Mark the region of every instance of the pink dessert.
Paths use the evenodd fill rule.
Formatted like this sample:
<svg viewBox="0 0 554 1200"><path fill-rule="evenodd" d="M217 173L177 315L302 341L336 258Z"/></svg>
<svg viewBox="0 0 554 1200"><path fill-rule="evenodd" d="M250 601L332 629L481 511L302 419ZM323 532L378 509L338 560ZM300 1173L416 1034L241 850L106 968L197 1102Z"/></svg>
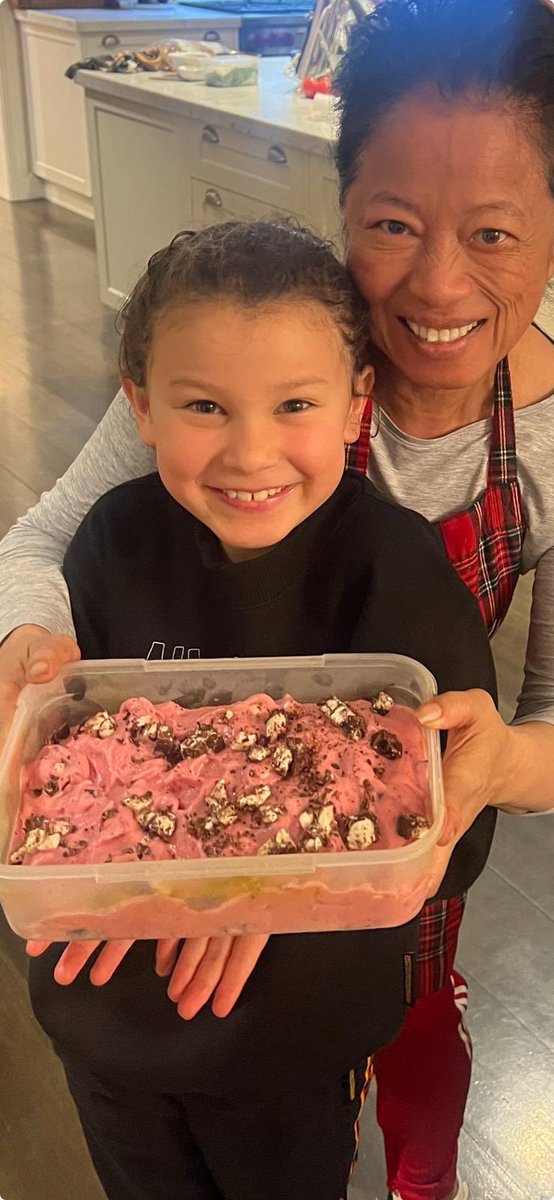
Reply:
<svg viewBox="0 0 554 1200"><path fill-rule="evenodd" d="M57 731L31 764L22 769L20 809L13 833L9 862L26 866L78 865L188 859L389 850L404 847L421 836L430 823L427 757L422 732L411 711L381 692L375 699L346 702L333 696L317 704L298 704L289 694L276 701L263 694L226 706L188 710L170 701L155 706L146 699L128 699L116 714L97 713L72 730L67 726Z"/></svg>

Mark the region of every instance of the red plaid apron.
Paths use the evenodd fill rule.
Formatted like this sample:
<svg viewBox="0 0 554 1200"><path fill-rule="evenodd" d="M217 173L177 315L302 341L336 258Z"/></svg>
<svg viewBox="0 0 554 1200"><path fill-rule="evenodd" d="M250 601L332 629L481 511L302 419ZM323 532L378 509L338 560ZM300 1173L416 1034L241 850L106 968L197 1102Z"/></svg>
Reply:
<svg viewBox="0 0 554 1200"><path fill-rule="evenodd" d="M499 627L509 608L520 572L521 556L526 525L517 475L517 459L512 395L508 360L504 359L497 366L487 482L485 489L469 509L437 523L449 559L462 580L477 599L490 636ZM422 913L418 960L418 996L426 995L444 986L451 973L466 896L426 904ZM347 467L367 474L371 440L371 401L367 402L362 419L360 438L347 450Z"/></svg>

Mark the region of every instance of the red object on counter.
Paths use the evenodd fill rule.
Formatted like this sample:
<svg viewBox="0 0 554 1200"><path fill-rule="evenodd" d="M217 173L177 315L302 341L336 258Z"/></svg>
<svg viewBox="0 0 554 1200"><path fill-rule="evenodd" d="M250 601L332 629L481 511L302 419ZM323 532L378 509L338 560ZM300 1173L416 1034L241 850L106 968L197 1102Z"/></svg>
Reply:
<svg viewBox="0 0 554 1200"><path fill-rule="evenodd" d="M302 80L302 94L306 97L311 99L317 94L331 94L332 90L330 77L326 76L319 78L308 76Z"/></svg>

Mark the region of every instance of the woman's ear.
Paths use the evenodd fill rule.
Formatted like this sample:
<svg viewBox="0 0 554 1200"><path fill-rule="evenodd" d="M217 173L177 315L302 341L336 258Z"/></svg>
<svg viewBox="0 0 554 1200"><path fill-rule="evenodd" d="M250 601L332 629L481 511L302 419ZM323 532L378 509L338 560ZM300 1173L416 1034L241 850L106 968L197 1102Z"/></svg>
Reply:
<svg viewBox="0 0 554 1200"><path fill-rule="evenodd" d="M145 388L140 387L128 378L121 378L121 385L127 398L135 413L140 437L143 444L152 448L156 447L156 442L151 418L148 398Z"/></svg>
<svg viewBox="0 0 554 1200"><path fill-rule="evenodd" d="M350 444L356 441L360 435L361 422L365 408L373 390L375 378L375 372L372 366L367 366L354 377L354 389L344 434L344 444Z"/></svg>

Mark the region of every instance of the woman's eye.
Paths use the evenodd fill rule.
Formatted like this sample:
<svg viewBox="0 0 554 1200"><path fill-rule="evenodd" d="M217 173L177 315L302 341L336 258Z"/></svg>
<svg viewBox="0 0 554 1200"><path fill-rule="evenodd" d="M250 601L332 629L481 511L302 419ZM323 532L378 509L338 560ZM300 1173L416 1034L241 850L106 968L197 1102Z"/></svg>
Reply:
<svg viewBox="0 0 554 1200"><path fill-rule="evenodd" d="M297 413L306 411L313 406L308 401L293 399L285 402L281 405L279 411L287 413Z"/></svg>
<svg viewBox="0 0 554 1200"><path fill-rule="evenodd" d="M404 222L393 219L388 219L377 222L377 227L385 232L394 236L398 236L403 235L409 232L409 227Z"/></svg>
<svg viewBox="0 0 554 1200"><path fill-rule="evenodd" d="M492 228L486 228L478 231L474 236L478 239L485 245L492 246L500 244L507 239L508 235L503 231Z"/></svg>
<svg viewBox="0 0 554 1200"><path fill-rule="evenodd" d="M220 413L222 411L218 405L213 402L205 400L195 401L185 406L187 410L197 413L209 415L216 413Z"/></svg>

